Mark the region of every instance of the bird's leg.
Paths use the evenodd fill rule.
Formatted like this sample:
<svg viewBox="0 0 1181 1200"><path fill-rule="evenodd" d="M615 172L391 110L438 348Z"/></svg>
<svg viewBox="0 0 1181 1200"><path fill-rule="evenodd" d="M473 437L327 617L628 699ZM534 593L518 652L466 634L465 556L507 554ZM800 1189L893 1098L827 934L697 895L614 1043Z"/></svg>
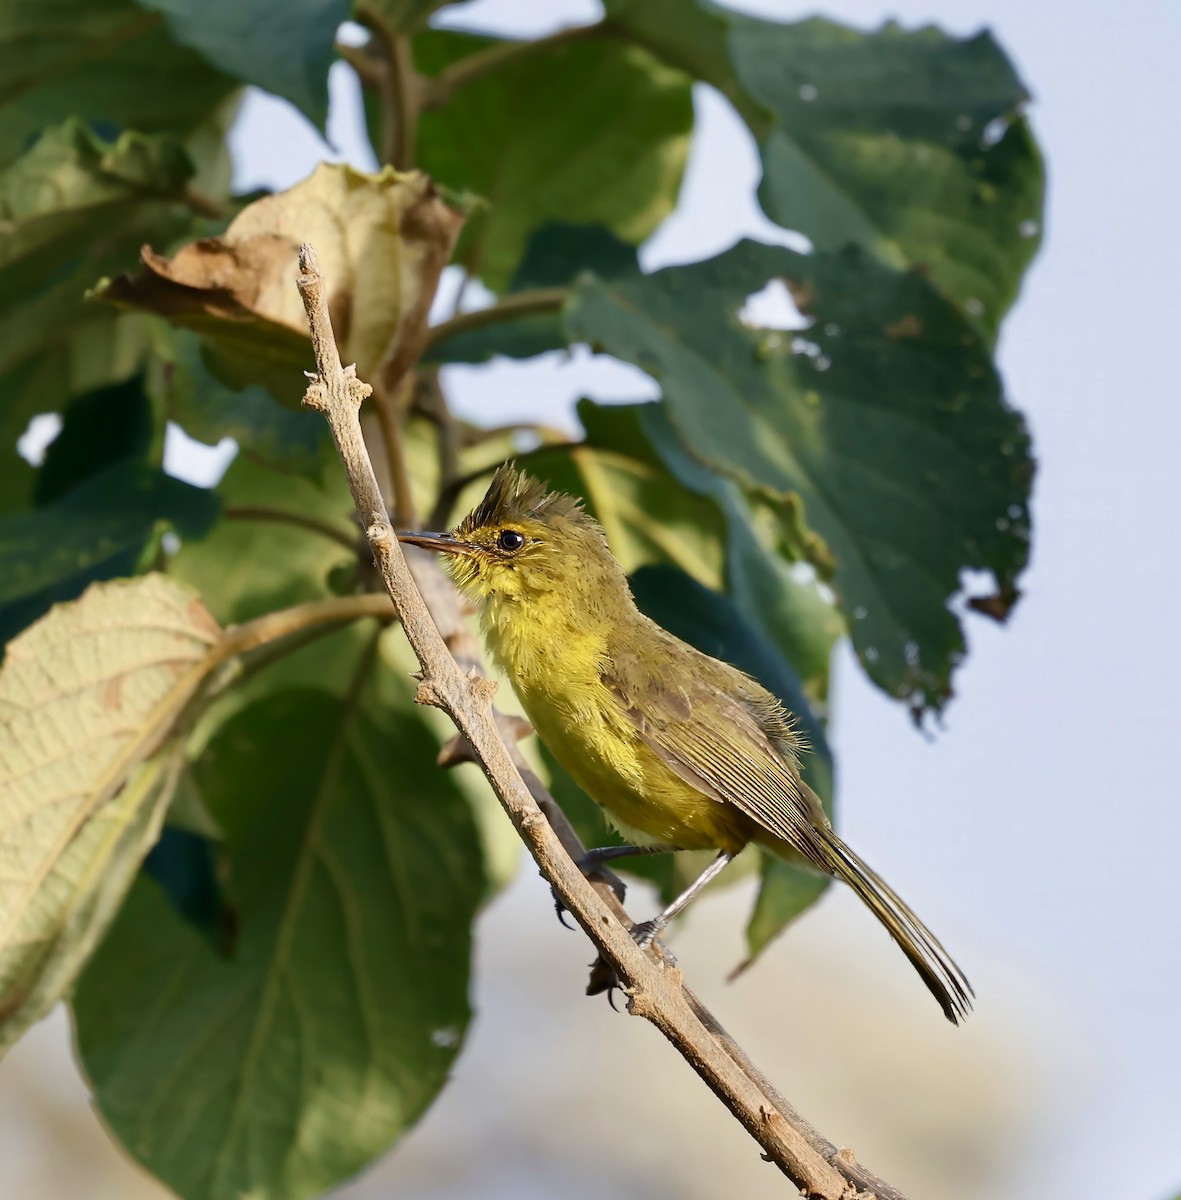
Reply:
<svg viewBox="0 0 1181 1200"><path fill-rule="evenodd" d="M714 861L700 874L698 878L653 919L636 925L632 931L633 938L641 948L646 948L661 934L671 920L677 915L724 869L735 856L734 852L722 851Z"/></svg>
<svg viewBox="0 0 1181 1200"><path fill-rule="evenodd" d="M597 876L609 885L620 903L624 901L627 885L613 872L604 868L602 864L616 859L678 852L678 847L659 845L642 846L630 845L616 845L588 850L576 863L585 876L589 878ZM568 928L573 928L564 921L565 906L555 892L553 896L556 911L559 921Z"/></svg>

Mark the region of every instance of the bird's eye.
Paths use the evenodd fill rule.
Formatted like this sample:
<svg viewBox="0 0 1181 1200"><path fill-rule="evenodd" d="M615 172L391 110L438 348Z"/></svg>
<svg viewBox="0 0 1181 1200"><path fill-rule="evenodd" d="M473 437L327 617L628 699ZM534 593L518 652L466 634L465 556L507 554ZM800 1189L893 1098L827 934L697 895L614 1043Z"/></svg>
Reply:
<svg viewBox="0 0 1181 1200"><path fill-rule="evenodd" d="M499 535L497 542L498 548L505 552L512 553L518 551L524 546L526 539L520 532L510 529L504 529Z"/></svg>

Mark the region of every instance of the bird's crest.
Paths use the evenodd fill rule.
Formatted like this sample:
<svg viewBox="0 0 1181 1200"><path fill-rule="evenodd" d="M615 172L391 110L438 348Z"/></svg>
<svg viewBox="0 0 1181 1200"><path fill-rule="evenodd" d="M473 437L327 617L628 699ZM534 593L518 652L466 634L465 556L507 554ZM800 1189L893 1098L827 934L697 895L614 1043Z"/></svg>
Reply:
<svg viewBox="0 0 1181 1200"><path fill-rule="evenodd" d="M548 486L516 468L511 462L498 468L483 499L455 530L456 537L468 536L476 529L525 520L550 521L556 518L568 518L587 525L591 520L584 511L580 500L564 493L547 491Z"/></svg>

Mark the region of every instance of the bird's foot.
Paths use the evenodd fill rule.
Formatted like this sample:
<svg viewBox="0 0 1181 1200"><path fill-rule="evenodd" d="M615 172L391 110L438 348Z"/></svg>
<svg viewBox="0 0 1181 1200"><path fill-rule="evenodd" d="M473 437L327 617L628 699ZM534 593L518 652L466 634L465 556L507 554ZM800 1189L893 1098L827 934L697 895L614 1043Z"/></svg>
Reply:
<svg viewBox="0 0 1181 1200"><path fill-rule="evenodd" d="M603 865L602 860L592 852L578 860L577 865L588 880L600 880L608 885L618 900L622 905L626 894L626 885L622 879ZM576 928L565 920L565 915L568 910L555 890L551 887L551 893L554 903L556 915L563 926L570 929Z"/></svg>
<svg viewBox="0 0 1181 1200"><path fill-rule="evenodd" d="M616 990L625 990L615 970L600 954L591 968L586 994L592 996L606 993L613 1009L618 1010L614 997ZM657 943L667 923L657 918L635 925L631 931L631 935L641 949L647 950ZM676 966L676 959L661 940L658 946L662 959L668 966Z"/></svg>
<svg viewBox="0 0 1181 1200"><path fill-rule="evenodd" d="M632 926L631 934L638 947L646 950L662 934L668 922L658 917Z"/></svg>

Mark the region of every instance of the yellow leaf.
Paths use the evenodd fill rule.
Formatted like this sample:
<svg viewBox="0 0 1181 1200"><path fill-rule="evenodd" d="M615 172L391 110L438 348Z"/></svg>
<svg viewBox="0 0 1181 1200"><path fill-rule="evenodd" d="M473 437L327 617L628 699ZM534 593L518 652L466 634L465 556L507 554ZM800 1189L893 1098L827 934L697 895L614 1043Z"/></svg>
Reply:
<svg viewBox="0 0 1181 1200"><path fill-rule="evenodd" d="M104 284L96 294L117 304L162 314L174 323L194 328L236 358L308 358L308 331L301 301L294 284L300 242L314 243L327 286L334 328L344 362L355 362L361 378L392 388L421 352L431 300L465 218L440 197L429 177L419 172L399 173L388 167L373 176L339 164L321 164L306 181L248 205L220 236L191 242L169 259L145 246L142 255L145 271Z"/></svg>
<svg viewBox="0 0 1181 1200"><path fill-rule="evenodd" d="M94 585L77 602L59 605L10 644L0 677L0 1052L42 1015L71 983L113 915L155 833L180 769L181 757L175 746L148 762L211 667L221 631L191 588L158 574Z"/></svg>

